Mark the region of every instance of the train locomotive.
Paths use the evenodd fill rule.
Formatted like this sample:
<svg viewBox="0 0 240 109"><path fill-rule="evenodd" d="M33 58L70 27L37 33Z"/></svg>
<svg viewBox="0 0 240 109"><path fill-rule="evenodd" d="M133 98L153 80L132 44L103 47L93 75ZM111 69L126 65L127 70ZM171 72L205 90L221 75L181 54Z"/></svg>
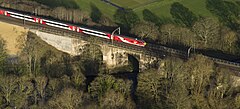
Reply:
<svg viewBox="0 0 240 109"><path fill-rule="evenodd" d="M49 20L44 18L36 17L38 16L33 16L25 14L24 14L17 12L10 11L6 9L1 9L0 7L0 15L1 15L18 19L23 20L29 22L37 23L43 25L51 26L51 27L63 29L71 31L75 31L76 32L85 34L89 35L103 38L111 40L116 41L133 45L144 47L146 44L146 42L145 41L134 38L124 36L120 35L115 35L111 36L111 33L104 32L96 30L74 25L63 23L57 21Z"/></svg>

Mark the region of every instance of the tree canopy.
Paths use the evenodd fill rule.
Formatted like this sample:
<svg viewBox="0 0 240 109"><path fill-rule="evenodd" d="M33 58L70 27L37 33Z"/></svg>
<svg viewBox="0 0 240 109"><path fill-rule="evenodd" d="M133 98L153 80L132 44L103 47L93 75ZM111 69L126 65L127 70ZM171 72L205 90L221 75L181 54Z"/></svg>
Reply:
<svg viewBox="0 0 240 109"><path fill-rule="evenodd" d="M114 15L114 20L115 18L116 22L120 24L120 26L121 26L126 29L130 29L131 28L137 23L140 21L139 17L137 15L133 10L129 9L126 10L118 9Z"/></svg>

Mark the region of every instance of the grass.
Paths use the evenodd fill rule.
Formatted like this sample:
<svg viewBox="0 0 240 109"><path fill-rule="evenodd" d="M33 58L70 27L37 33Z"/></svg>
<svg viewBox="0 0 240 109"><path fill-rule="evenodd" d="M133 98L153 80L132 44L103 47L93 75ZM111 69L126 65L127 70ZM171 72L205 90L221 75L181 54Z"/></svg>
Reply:
<svg viewBox="0 0 240 109"><path fill-rule="evenodd" d="M213 16L206 8L206 0L110 0L114 3L122 7L132 8L139 16L142 20L142 12L144 9L148 9L154 13L158 16L162 18L172 18L170 12L170 8L172 3L177 2L179 2L192 11L196 14L199 15L209 17L213 17ZM103 14L112 19L113 19L114 12L118 9L114 7L108 4L107 4L100 0L75 0L77 4L78 6L79 4L80 9L90 12L91 12L91 4L94 4Z"/></svg>
<svg viewBox="0 0 240 109"><path fill-rule="evenodd" d="M0 22L1 27L0 28L0 37L1 37L6 41L6 45L7 53L10 55L17 55L17 53L21 51L18 47L17 44L18 46L19 42L17 40L19 36L24 36L25 38L25 33L28 31L26 30L22 27L10 24L4 22Z"/></svg>
<svg viewBox="0 0 240 109"><path fill-rule="evenodd" d="M75 9L79 8L77 4L76 4L74 0L32 0L30 1L35 1L42 4L46 5L52 8L56 8L57 7L62 6L66 8L71 8Z"/></svg>
<svg viewBox="0 0 240 109"><path fill-rule="evenodd" d="M81 8L79 9L90 12L92 11L91 9L91 5L95 5L102 13L104 15L112 19L113 19L113 16L115 12L117 9L114 7L108 4L107 4L104 2L100 0L75 0L76 4Z"/></svg>
<svg viewBox="0 0 240 109"><path fill-rule="evenodd" d="M139 7L143 5L157 1L159 0L111 0L111 2L125 8L129 8L133 9Z"/></svg>
<svg viewBox="0 0 240 109"><path fill-rule="evenodd" d="M164 0L157 2L140 7L134 9L135 12L141 17L142 17L142 12L144 9L148 9L157 15L157 16L165 18L172 18L170 12L171 4L175 2L179 2L184 5L184 6L188 8L196 14L199 15L203 16L212 17L212 15L206 8L206 3L205 5L206 0Z"/></svg>
<svg viewBox="0 0 240 109"><path fill-rule="evenodd" d="M206 0L111 0L111 2L116 4L122 7L126 8L130 8L134 10L137 14L142 20L142 12L144 9L148 9L154 13L158 16L162 18L168 18L166 19L172 18L170 12L170 8L172 3L177 2L179 2L192 11L196 14L199 15L209 17L213 17L213 16L206 8ZM67 5L64 7L76 7L75 5L82 10L86 11L90 13L92 9L91 10L91 5L95 5L102 13L104 15L112 19L113 19L113 16L117 9L117 8L110 5L100 0L60 0L62 1L56 4L52 2L56 2L59 0L49 0L47 3L46 0L33 0L35 1L44 2L45 4L49 4L50 6L55 5L53 6L58 5L62 6L63 5ZM233 1L238 1L236 0L230 0Z"/></svg>

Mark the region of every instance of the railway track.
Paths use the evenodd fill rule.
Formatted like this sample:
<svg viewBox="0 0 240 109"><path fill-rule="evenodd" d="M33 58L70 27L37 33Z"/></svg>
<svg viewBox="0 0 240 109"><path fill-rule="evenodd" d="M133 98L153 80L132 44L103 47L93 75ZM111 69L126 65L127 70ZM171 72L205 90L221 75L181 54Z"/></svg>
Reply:
<svg viewBox="0 0 240 109"><path fill-rule="evenodd" d="M110 46L119 48L133 51L134 52L152 56L160 58L164 58L166 56L171 56L178 57L183 59L187 59L188 57L187 51L183 51L159 45L152 44L148 43L145 47L136 46L123 43L115 42L116 41L113 42L110 40L96 37L97 41L98 39L98 44L106 44ZM8 17L2 16L0 16L0 21L1 21L12 24L22 26L29 29L33 29L44 32L52 34L61 35L69 37L76 37L86 41L89 41L91 36L90 36L72 31L64 30L65 29L54 28L46 25L42 25L30 22L23 22L23 20L20 20ZM213 61L217 64L234 69L238 74L239 76L240 74L240 63L237 63L225 60L207 56L204 57L208 58Z"/></svg>

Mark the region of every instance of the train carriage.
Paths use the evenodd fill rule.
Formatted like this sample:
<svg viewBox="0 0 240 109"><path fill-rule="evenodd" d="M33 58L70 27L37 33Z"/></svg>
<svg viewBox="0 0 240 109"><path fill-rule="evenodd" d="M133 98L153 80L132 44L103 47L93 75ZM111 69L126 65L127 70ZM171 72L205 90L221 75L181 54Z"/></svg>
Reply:
<svg viewBox="0 0 240 109"><path fill-rule="evenodd" d="M58 21L48 20L50 19L41 18L36 16L26 15L28 14L23 14L20 12L16 12L11 10L5 9L0 8L0 15L2 15L18 19L31 22L37 23L43 25L47 25L52 27L59 28L71 31L73 31L81 33L98 37L107 39L116 41L133 45L140 46L144 47L146 44L146 42L142 40L137 40L139 39L124 36L120 35L113 35L111 38L111 34L107 32L98 31L98 30L91 29L84 27L74 25L70 24L62 23Z"/></svg>

